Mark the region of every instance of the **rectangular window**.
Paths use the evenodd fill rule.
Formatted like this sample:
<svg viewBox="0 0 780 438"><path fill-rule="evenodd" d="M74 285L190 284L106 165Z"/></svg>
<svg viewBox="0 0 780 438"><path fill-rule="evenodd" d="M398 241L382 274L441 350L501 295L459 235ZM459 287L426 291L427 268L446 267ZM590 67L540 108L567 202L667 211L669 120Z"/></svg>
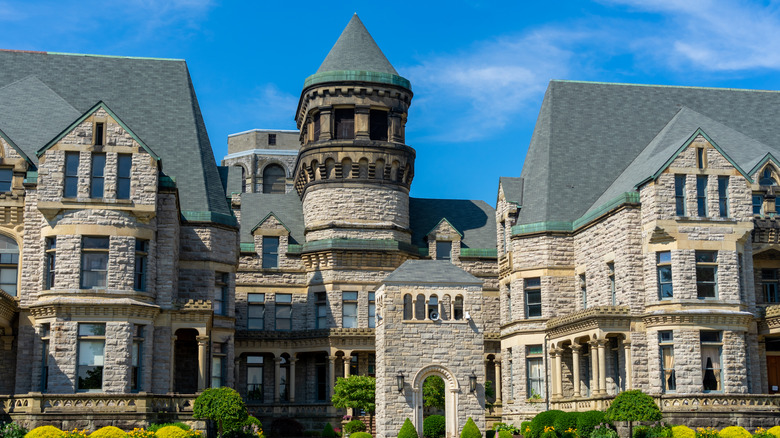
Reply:
<svg viewBox="0 0 780 438"><path fill-rule="evenodd" d="M669 330L670 331L658 331L662 375L664 391L667 392L676 392L676 377L674 368L675 366L673 340L673 331Z"/></svg>
<svg viewBox="0 0 780 438"><path fill-rule="evenodd" d="M540 278L530 278L525 280L526 318L542 317L541 283Z"/></svg>
<svg viewBox="0 0 780 438"><path fill-rule="evenodd" d="M544 398L544 374L543 351L541 345L528 346L527 365L527 398L533 398L535 399Z"/></svg>
<svg viewBox="0 0 780 438"><path fill-rule="evenodd" d="M262 261L262 265L263 269L269 269L278 268L278 259L279 237L269 236L263 236Z"/></svg>
<svg viewBox="0 0 780 438"><path fill-rule="evenodd" d="M697 175L696 185L697 193L697 215L700 217L707 217L707 182L708 178L707 175Z"/></svg>
<svg viewBox="0 0 780 438"><path fill-rule="evenodd" d="M354 355L350 356L350 372L349 370L350 375L359 375L359 358L356 352Z"/></svg>
<svg viewBox="0 0 780 438"><path fill-rule="evenodd" d="M452 241L436 241L436 260L451 260L452 245Z"/></svg>
<svg viewBox="0 0 780 438"><path fill-rule="evenodd" d="M380 141L388 141L388 112L381 110L369 110L370 124L370 139Z"/></svg>
<svg viewBox="0 0 780 438"><path fill-rule="evenodd" d="M763 195L753 195L752 198L752 205L753 215L762 215L763 213L763 202L764 198Z"/></svg>
<svg viewBox="0 0 780 438"><path fill-rule="evenodd" d="M578 276L580 290L582 299L582 303L583 309L587 309L588 304L587 301L587 293L586 274L584 273Z"/></svg>
<svg viewBox="0 0 780 438"><path fill-rule="evenodd" d="M375 292L369 292L368 297L368 324L369 328L376 328L376 309Z"/></svg>
<svg viewBox="0 0 780 438"><path fill-rule="evenodd" d="M511 284L507 284L507 291L506 295L507 305L507 321L510 322L513 320L512 299L512 293Z"/></svg>
<svg viewBox="0 0 780 438"><path fill-rule="evenodd" d="M116 199L130 199L132 159L132 155L128 154L119 154L117 157L118 162L117 167L117 190Z"/></svg>
<svg viewBox="0 0 780 438"><path fill-rule="evenodd" d="M316 397L316 401L321 402L326 401L327 393L327 368L326 364L318 361L315 365L316 377L316 386L317 390Z"/></svg>
<svg viewBox="0 0 780 438"><path fill-rule="evenodd" d="M700 299L717 298L717 251L695 251L696 267L697 297Z"/></svg>
<svg viewBox="0 0 780 438"><path fill-rule="evenodd" d="M0 192L11 192L12 185L13 169L5 168L0 169Z"/></svg>
<svg viewBox="0 0 780 438"><path fill-rule="evenodd" d="M342 328L357 328L358 326L357 320L358 292L343 292L342 299Z"/></svg>
<svg viewBox="0 0 780 438"><path fill-rule="evenodd" d="M616 292L615 275L615 271L614 262L609 262L611 263L607 263L608 273L608 278L610 289L611 305L617 305L616 301Z"/></svg>
<svg viewBox="0 0 780 438"><path fill-rule="evenodd" d="M509 400L514 400L514 380L515 372L512 357L512 348L507 348L506 353L508 360L508 384Z"/></svg>
<svg viewBox="0 0 780 438"><path fill-rule="evenodd" d="M271 146L276 145L276 139L277 141L276 134L273 134L269 133L268 136L268 145Z"/></svg>
<svg viewBox="0 0 780 438"><path fill-rule="evenodd" d="M134 289L138 291L146 291L147 268L148 268L147 264L149 247L149 241L142 239L135 239L135 256L134 279Z"/></svg>
<svg viewBox="0 0 780 438"><path fill-rule="evenodd" d="M354 109L350 108L345 108L341 109L335 109L334 113L335 119L334 128L335 126L335 139L354 139L355 135L354 130L354 120L355 118Z"/></svg>
<svg viewBox="0 0 780 438"><path fill-rule="evenodd" d="M321 128L320 113L318 113L313 116L313 140L314 142L319 141L321 133Z"/></svg>
<svg viewBox="0 0 780 438"><path fill-rule="evenodd" d="M227 273L223 273L215 272L215 283L213 303L213 308L214 314L223 316L227 314L228 285L229 277Z"/></svg>
<svg viewBox="0 0 780 438"><path fill-rule="evenodd" d="M15 242L9 238L4 238L8 241L4 242L0 241L0 289L12 296L17 296L17 284L19 264L19 249Z"/></svg>
<svg viewBox="0 0 780 438"><path fill-rule="evenodd" d="M263 401L263 395L264 391L263 386L264 356L247 356L247 399L254 401Z"/></svg>
<svg viewBox="0 0 780 438"><path fill-rule="evenodd" d="M81 275L81 289L106 288L107 269L109 254L109 237L86 236L82 236Z"/></svg>
<svg viewBox="0 0 780 438"><path fill-rule="evenodd" d="M144 332L144 325L134 325L134 335L131 354L131 365L132 369L131 373L131 391L140 391L142 387L142 367Z"/></svg>
<svg viewBox="0 0 780 438"><path fill-rule="evenodd" d="M83 392L102 392L105 339L105 324L83 323L78 323L78 365L77 390Z"/></svg>
<svg viewBox="0 0 780 438"><path fill-rule="evenodd" d="M739 294L740 300L746 300L745 295L744 274L744 267L743 254L738 252L738 272Z"/></svg>
<svg viewBox="0 0 780 438"><path fill-rule="evenodd" d="M728 190L729 176L718 176L718 185L719 207L719 217L728 217Z"/></svg>
<svg viewBox="0 0 780 438"><path fill-rule="evenodd" d="M327 294L324 292L317 292L315 294L316 328L319 329L324 329L328 327L327 308Z"/></svg>
<svg viewBox="0 0 780 438"><path fill-rule="evenodd" d="M278 331L288 331L292 329L292 294L281 294L277 293L275 297L276 302L275 313L275 329Z"/></svg>
<svg viewBox="0 0 780 438"><path fill-rule="evenodd" d="M657 263L658 283L659 299L669 299L673 298L672 270L671 261L671 251L664 251L662 252L657 252Z"/></svg>
<svg viewBox="0 0 780 438"><path fill-rule="evenodd" d="M679 175L675 175L675 191L676 213L677 216L685 216L686 209L685 194L686 179L686 175L681 175L677 174Z"/></svg>
<svg viewBox="0 0 780 438"><path fill-rule="evenodd" d="M78 179L79 157L79 152L66 152L65 157L65 169L64 182L63 197L68 198L76 198L78 195Z"/></svg>
<svg viewBox="0 0 780 438"><path fill-rule="evenodd" d="M90 198L104 198L104 180L106 160L106 154L92 154L90 189Z"/></svg>
<svg viewBox="0 0 780 438"><path fill-rule="evenodd" d="M699 169L704 169L705 167L705 153L704 148L698 148L696 149L697 155L697 165Z"/></svg>
<svg viewBox="0 0 780 438"><path fill-rule="evenodd" d="M247 330L264 330L265 326L265 293L247 293Z"/></svg>
<svg viewBox="0 0 780 438"><path fill-rule="evenodd" d="M780 196L777 196L775 199L775 210L776 214L780 214Z"/></svg>
<svg viewBox="0 0 780 438"><path fill-rule="evenodd" d="M700 337L702 360L701 359L702 368L702 379L704 392L717 391L722 391L721 368L722 336L722 332L718 331L700 331Z"/></svg>
<svg viewBox="0 0 780 438"><path fill-rule="evenodd" d="M47 237L45 240L45 259L44 288L46 290L52 289L55 283L56 265L56 237Z"/></svg>
<svg viewBox="0 0 780 438"><path fill-rule="evenodd" d="M368 356L368 375L372 377L375 377L376 373L376 358L375 354L369 353Z"/></svg>
<svg viewBox="0 0 780 438"><path fill-rule="evenodd" d="M49 369L48 365L49 359L50 331L50 325L48 324L42 324L40 334L42 341L41 371L41 377L40 392L46 393L48 389L48 379Z"/></svg>
<svg viewBox="0 0 780 438"><path fill-rule="evenodd" d="M103 122L96 122L95 125L94 141L94 145L99 146L104 145L105 125Z"/></svg>
<svg viewBox="0 0 780 438"><path fill-rule="evenodd" d="M778 289L778 281L780 277L777 269L762 269L761 272L762 286L764 294L765 303L780 303L780 295Z"/></svg>
<svg viewBox="0 0 780 438"><path fill-rule="evenodd" d="M225 385L226 367L226 345L222 343L213 343L212 346L213 353L212 354L211 381L211 388L217 388Z"/></svg>

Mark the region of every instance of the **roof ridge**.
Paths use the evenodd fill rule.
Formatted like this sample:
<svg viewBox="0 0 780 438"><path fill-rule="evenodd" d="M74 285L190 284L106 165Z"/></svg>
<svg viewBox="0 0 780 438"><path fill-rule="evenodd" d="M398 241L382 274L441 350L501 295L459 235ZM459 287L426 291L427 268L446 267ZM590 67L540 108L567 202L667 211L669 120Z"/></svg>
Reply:
<svg viewBox="0 0 780 438"><path fill-rule="evenodd" d="M614 82L594 81L573 80L553 79L549 82L562 83L587 84L600 85L630 86L656 88L671 88L694 89L709 90L732 91L767 93L780 93L780 90L765 90L741 88L713 87L679 85L647 84Z"/></svg>

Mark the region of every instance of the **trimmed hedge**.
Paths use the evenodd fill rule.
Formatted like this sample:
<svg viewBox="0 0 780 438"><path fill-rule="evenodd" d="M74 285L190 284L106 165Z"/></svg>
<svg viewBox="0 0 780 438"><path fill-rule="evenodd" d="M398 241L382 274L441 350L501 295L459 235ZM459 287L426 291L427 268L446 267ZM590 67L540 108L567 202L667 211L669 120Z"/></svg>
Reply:
<svg viewBox="0 0 780 438"><path fill-rule="evenodd" d="M471 417L469 417L460 434L460 438L482 438L481 433L475 423Z"/></svg>
<svg viewBox="0 0 780 438"><path fill-rule="evenodd" d="M352 433L350 435L350 438L373 438L371 434L367 432L363 432L362 431L358 432Z"/></svg>
<svg viewBox="0 0 780 438"><path fill-rule="evenodd" d="M354 419L343 426L343 431L351 435L352 434L358 432L366 432L366 425L362 421L358 419Z"/></svg>
<svg viewBox="0 0 780 438"><path fill-rule="evenodd" d="M617 395L605 413L605 419L610 422L621 421L656 421L661 420L662 414L652 397L639 390L628 390Z"/></svg>
<svg viewBox="0 0 780 438"><path fill-rule="evenodd" d="M683 425L677 426L672 426L672 438L695 438L696 434L694 430L688 427Z"/></svg>
<svg viewBox="0 0 780 438"><path fill-rule="evenodd" d="M440 415L430 415L424 419L423 424L423 436L426 438L441 438L445 436L446 432L446 424L445 417Z"/></svg>
<svg viewBox="0 0 780 438"><path fill-rule="evenodd" d="M778 438L780 438L780 426L775 426L767 430L768 433L773 435Z"/></svg>
<svg viewBox="0 0 780 438"><path fill-rule="evenodd" d="M558 410L550 410L537 414L531 421L531 430L529 434L524 434L524 438L540 438L544 432L545 427L554 427L554 423L558 416L565 412Z"/></svg>
<svg viewBox="0 0 780 438"><path fill-rule="evenodd" d="M553 425L555 429L559 434L563 434L566 430L571 429L577 429L577 423L580 413L578 412L564 412L556 417Z"/></svg>
<svg viewBox="0 0 780 438"><path fill-rule="evenodd" d="M503 430L501 431L499 431L499 438L513 438L513 436L509 431Z"/></svg>
<svg viewBox="0 0 780 438"><path fill-rule="evenodd" d="M326 423L323 429L321 436L325 438L335 438L336 434L331 424L330 423Z"/></svg>
<svg viewBox="0 0 780 438"><path fill-rule="evenodd" d="M745 429L741 427L737 426L732 426L722 429L719 433L720 438L751 438L752 434Z"/></svg>
<svg viewBox="0 0 780 438"><path fill-rule="evenodd" d="M592 411L581 412L577 419L577 429L578 433L581 438L589 438L595 427L596 426L604 421L604 412L596 410L590 410Z"/></svg>
<svg viewBox="0 0 780 438"><path fill-rule="evenodd" d="M65 432L53 426L41 426L33 429L25 435L25 438L60 438L64 436Z"/></svg>
<svg viewBox="0 0 780 438"><path fill-rule="evenodd" d="M188 432L181 428L177 426L166 426L161 428L155 432L155 438L187 438Z"/></svg>
<svg viewBox="0 0 780 438"><path fill-rule="evenodd" d="M178 427L184 430L190 430L190 426L185 423L179 422L174 422L172 423L161 423L163 424L152 423L147 429L147 430L152 432L156 432L160 429L167 426L173 426Z"/></svg>
<svg viewBox="0 0 780 438"><path fill-rule="evenodd" d="M398 434L398 438L418 438L419 436L414 426L411 421L407 418L401 428Z"/></svg>
<svg viewBox="0 0 780 438"><path fill-rule="evenodd" d="M127 438L127 433L120 429L116 427L112 426L107 426L99 429L93 432L89 436L89 438Z"/></svg>

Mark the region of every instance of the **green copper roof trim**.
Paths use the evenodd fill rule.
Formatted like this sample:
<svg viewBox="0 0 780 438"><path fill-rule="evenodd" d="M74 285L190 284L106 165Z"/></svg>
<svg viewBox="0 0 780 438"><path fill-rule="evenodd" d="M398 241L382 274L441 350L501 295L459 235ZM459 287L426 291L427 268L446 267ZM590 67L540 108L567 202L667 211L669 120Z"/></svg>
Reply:
<svg viewBox="0 0 780 438"><path fill-rule="evenodd" d="M429 249L426 247L419 247L418 250L418 254L422 257L428 257L429 255Z"/></svg>
<svg viewBox="0 0 780 438"><path fill-rule="evenodd" d="M440 226L442 222L445 222L456 231L462 239L463 235L450 221L445 218L442 218L429 232L424 235L428 236L433 233L434 230Z"/></svg>
<svg viewBox="0 0 780 438"><path fill-rule="evenodd" d="M594 210L579 218L572 222L572 227L574 231L581 227L588 224L590 222L624 204L636 204L640 203L640 193L631 191L633 192L625 192L618 196L603 204Z"/></svg>
<svg viewBox="0 0 780 438"><path fill-rule="evenodd" d="M750 170L750 175L754 175L757 172L767 164L767 162L772 161L776 166L780 167L778 160L773 156L771 152L768 152L761 161Z"/></svg>
<svg viewBox="0 0 780 438"><path fill-rule="evenodd" d="M338 71L328 71L314 74L305 79L304 85L304 89L317 84L332 82L371 82L387 84L403 87L411 91L411 84L409 80L400 76L389 73L385 73L355 70L342 70Z"/></svg>
<svg viewBox="0 0 780 438"><path fill-rule="evenodd" d="M18 147L13 140L4 133L2 129L0 129L0 138L4 139L7 143L29 163L34 165L33 161L29 158L27 154L24 153L21 148Z"/></svg>
<svg viewBox="0 0 780 438"><path fill-rule="evenodd" d="M97 101L99 102L86 112L74 122L66 128L52 140L42 148L36 152L37 157L41 157L46 151L58 142L77 126L99 109L102 108L137 142L156 160L160 162L160 157L155 153L151 149L102 101Z"/></svg>
<svg viewBox="0 0 780 438"><path fill-rule="evenodd" d="M272 216L286 229L288 233L291 233L290 229L289 229L273 211L271 211L251 229L250 234L253 234L255 230L257 230L268 218Z"/></svg>
<svg viewBox="0 0 780 438"><path fill-rule="evenodd" d="M174 189L177 187L175 179L175 177L164 175L160 175L158 181L158 186L161 188L165 188Z"/></svg>
<svg viewBox="0 0 780 438"><path fill-rule="evenodd" d="M89 54L70 53L64 52L42 52L48 55L73 56L102 58L125 59L148 60L169 61L184 62L184 59L166 58L144 57L120 56L111 55Z"/></svg>
<svg viewBox="0 0 780 438"><path fill-rule="evenodd" d="M407 243L389 239L378 240L364 239L325 239L306 243L302 245L302 252L309 252L321 250L357 250L380 251L402 251L417 254L418 250L417 247Z"/></svg>
<svg viewBox="0 0 780 438"><path fill-rule="evenodd" d="M298 254L302 253L303 245L297 244L288 244L288 249L287 253Z"/></svg>
<svg viewBox="0 0 780 438"><path fill-rule="evenodd" d="M238 222L234 216L208 211L182 211L181 213L185 220L191 222L208 222L230 226L237 226Z"/></svg>
<svg viewBox="0 0 780 438"><path fill-rule="evenodd" d="M715 142L700 128L697 128L696 130L682 146L662 165L660 169L653 174L650 178L644 180L634 187L637 188L649 180L655 180L664 170L668 168L671 164L695 139L698 135L702 136L747 179L751 183L753 183L752 178Z"/></svg>
<svg viewBox="0 0 780 438"><path fill-rule="evenodd" d="M489 248L464 248L462 247L460 251L460 257L486 258L497 258L497 249Z"/></svg>
<svg viewBox="0 0 780 438"><path fill-rule="evenodd" d="M24 182L25 183L33 184L37 184L38 175L38 171L27 170Z"/></svg>
<svg viewBox="0 0 780 438"><path fill-rule="evenodd" d="M516 225L511 228L512 235L520 235L541 232L548 232L552 231L565 232L572 232L572 222L560 221L546 221L544 222L539 222L520 225Z"/></svg>
<svg viewBox="0 0 780 438"><path fill-rule="evenodd" d="M245 253L249 252L250 253L256 253L255 243L240 243L240 252Z"/></svg>

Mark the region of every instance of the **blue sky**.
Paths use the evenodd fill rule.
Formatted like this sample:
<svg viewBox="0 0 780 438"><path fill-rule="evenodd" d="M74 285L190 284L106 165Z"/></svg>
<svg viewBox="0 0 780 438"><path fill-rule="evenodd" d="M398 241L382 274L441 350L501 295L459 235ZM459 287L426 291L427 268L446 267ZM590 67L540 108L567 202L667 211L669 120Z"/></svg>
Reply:
<svg viewBox="0 0 780 438"><path fill-rule="evenodd" d="M314 73L355 11L398 72L411 80L415 95L407 123L407 142L418 151L412 195L419 197L483 199L494 206L499 176L519 176L548 80L557 79L763 89L780 89L780 1L673 0L523 1L370 2L366 1L306 2L187 0L142 0L16 1L0 0L0 48L187 59L217 161L226 154L226 135L254 128L295 129L294 112L304 79Z"/></svg>

